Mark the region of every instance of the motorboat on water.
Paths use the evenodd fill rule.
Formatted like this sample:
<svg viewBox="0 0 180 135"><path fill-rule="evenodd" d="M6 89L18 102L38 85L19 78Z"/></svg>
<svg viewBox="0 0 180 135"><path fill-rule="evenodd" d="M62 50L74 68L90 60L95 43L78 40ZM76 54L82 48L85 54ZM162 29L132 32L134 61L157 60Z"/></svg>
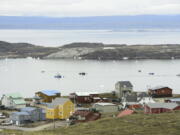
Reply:
<svg viewBox="0 0 180 135"><path fill-rule="evenodd" d="M83 72L81 72L78 74L84 76L88 73Z"/></svg>
<svg viewBox="0 0 180 135"><path fill-rule="evenodd" d="M149 75L155 75L155 73L151 73L153 72L149 73Z"/></svg>
<svg viewBox="0 0 180 135"><path fill-rule="evenodd" d="M142 70L138 70L138 72L142 72Z"/></svg>
<svg viewBox="0 0 180 135"><path fill-rule="evenodd" d="M53 77L59 79L63 78L63 76L59 74L58 74Z"/></svg>

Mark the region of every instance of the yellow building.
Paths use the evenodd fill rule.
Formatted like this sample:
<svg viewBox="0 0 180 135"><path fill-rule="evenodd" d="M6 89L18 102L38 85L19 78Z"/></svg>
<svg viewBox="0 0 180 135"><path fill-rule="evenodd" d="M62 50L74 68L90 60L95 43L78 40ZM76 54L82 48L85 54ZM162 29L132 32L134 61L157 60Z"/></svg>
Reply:
<svg viewBox="0 0 180 135"><path fill-rule="evenodd" d="M49 119L67 119L73 114L75 109L74 108L74 104L67 98L57 98L53 100L52 103L51 103L47 106L46 113L46 118Z"/></svg>

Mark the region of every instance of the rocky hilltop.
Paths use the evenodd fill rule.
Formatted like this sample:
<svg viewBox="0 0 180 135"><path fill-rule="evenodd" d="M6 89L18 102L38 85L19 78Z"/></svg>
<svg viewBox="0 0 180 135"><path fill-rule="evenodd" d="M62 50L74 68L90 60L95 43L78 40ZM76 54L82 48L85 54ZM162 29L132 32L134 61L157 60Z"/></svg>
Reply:
<svg viewBox="0 0 180 135"><path fill-rule="evenodd" d="M133 59L179 59L180 57L180 45L168 44L170 45L119 45L113 44L105 45L101 43L73 43L59 48L60 50L45 57L45 58L52 59L60 59L64 58L79 59L84 59L103 60L114 60Z"/></svg>
<svg viewBox="0 0 180 135"><path fill-rule="evenodd" d="M25 43L11 43L0 41L0 58L18 58L33 57L37 58L38 57L44 59L83 59L104 60L113 60L134 59L179 59L180 57L180 45L176 44L158 45L132 45L118 44L120 45L114 44L90 43L74 43L62 46L63 47L48 47L36 46L31 44Z"/></svg>
<svg viewBox="0 0 180 135"><path fill-rule="evenodd" d="M58 51L58 48L45 47L32 45L33 44L23 43L10 43L2 41L0 41L0 56L1 60L3 58L18 58L33 57L38 58L36 57L42 58L52 53L54 53Z"/></svg>

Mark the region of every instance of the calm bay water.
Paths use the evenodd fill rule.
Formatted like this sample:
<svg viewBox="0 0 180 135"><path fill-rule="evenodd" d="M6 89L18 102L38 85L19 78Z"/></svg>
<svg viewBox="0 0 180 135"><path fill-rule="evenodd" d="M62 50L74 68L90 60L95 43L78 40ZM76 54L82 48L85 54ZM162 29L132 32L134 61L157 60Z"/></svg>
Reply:
<svg viewBox="0 0 180 135"><path fill-rule="evenodd" d="M0 40L4 41L13 42L26 42L38 45L49 46L59 46L70 43L75 42L98 42L114 44L180 44L180 30L178 29L125 29L123 30L114 30L116 31L110 30L0 30Z"/></svg>
<svg viewBox="0 0 180 135"><path fill-rule="evenodd" d="M145 60L133 61L129 60L125 61L97 61L83 60L79 61L69 60L47 60L25 59L7 59L5 60L0 60L0 83L1 81L0 90L0 96L4 93L17 92L21 92L24 96L28 97L32 97L36 91L47 89L55 89L61 91L63 95L67 95L72 92L79 91L89 91L108 92L114 90L114 86L117 81L126 80L131 81L134 86L134 91L146 91L148 87L158 86L160 85L172 87L174 89L174 93L180 93L180 87L179 83L180 81L180 77L175 76L180 73L180 60ZM65 77L61 79L53 78L58 72ZM80 72L85 72L88 74L85 76L81 76L77 74ZM153 76L149 75L148 72L153 72L156 74ZM141 73L137 72L142 69ZM44 69L44 73L40 72Z"/></svg>
<svg viewBox="0 0 180 135"><path fill-rule="evenodd" d="M36 91L47 89L55 89L60 90L62 94L67 95L72 92L79 91L91 91L108 92L114 90L114 86L117 81L128 80L132 82L136 91L146 91L148 87L163 85L168 86L173 88L175 93L180 93L180 77L175 76L180 73L180 60L161 60L121 61L93 61L85 60L81 61L65 60L47 60L25 59L7 59L5 60L0 60L0 79L1 83L0 88L0 96L4 93L16 92L18 91L27 97L32 97ZM106 30L0 30L0 40L11 42L27 42L38 45L49 46L58 46L74 42L98 42L118 44L180 44L180 30L172 29L174 30L162 29L148 29L144 30L132 29L130 30L122 30L118 31ZM65 77L58 80L53 77L58 73L59 73ZM78 72L87 72L87 76L79 76ZM155 76L150 76L148 72L154 72ZM142 70L142 73L139 73L138 70ZM41 72L44 69L45 73Z"/></svg>

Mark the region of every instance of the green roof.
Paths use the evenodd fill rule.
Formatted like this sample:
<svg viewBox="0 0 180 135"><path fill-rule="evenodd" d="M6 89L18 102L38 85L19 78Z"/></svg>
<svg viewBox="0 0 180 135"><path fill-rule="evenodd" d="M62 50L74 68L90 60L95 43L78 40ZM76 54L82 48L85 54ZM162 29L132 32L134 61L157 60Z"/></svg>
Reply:
<svg viewBox="0 0 180 135"><path fill-rule="evenodd" d="M27 103L22 99L14 99L13 101L16 105L25 104Z"/></svg>
<svg viewBox="0 0 180 135"><path fill-rule="evenodd" d="M21 94L19 93L9 93L11 94L6 94L6 96L14 98L22 98Z"/></svg>

